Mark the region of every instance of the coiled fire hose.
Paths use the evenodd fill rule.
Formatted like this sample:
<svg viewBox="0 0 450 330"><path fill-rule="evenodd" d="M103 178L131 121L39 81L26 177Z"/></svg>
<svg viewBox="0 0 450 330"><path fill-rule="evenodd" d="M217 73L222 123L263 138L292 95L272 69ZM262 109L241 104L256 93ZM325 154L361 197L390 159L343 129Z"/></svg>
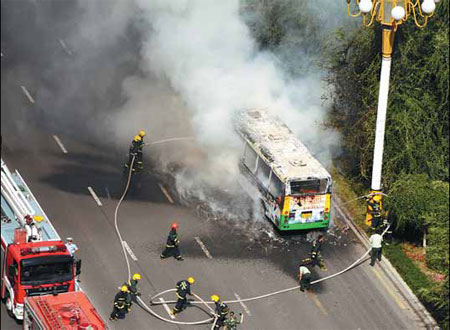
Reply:
<svg viewBox="0 0 450 330"><path fill-rule="evenodd" d="M190 301L191 304L203 304L209 309L212 317L201 321L185 322L171 320L161 316L154 311L138 296L136 297L140 305L148 312L157 318L168 323L184 325L196 325L205 324L213 322L211 330L213 329L218 319L213 310L208 304L214 304L214 302L206 302L199 296L193 293L193 296L199 300L197 301ZM115 209L114 218L115 228L122 246L123 253L127 264L128 276L129 280L131 277L131 272L129 260L125 248L124 243L118 225L118 210L128 191L131 181L132 171L135 159L133 155L129 170L126 187ZM289 288L258 296L249 298L225 301L223 302L228 304L246 302L257 300L283 293L299 289L300 285ZM315 284L332 278L342 274L357 266L370 253L371 249L369 249L359 258L349 266L342 270L336 273L320 279L311 282L310 284ZM175 300L171 301L157 302L153 300L166 293L176 291L176 289L168 289L157 294L150 298L150 305L172 304L177 302ZM150 143L150 145L171 141L184 140L193 138L188 137L186 138L173 138ZM390 227L389 223L380 236L384 236Z"/></svg>

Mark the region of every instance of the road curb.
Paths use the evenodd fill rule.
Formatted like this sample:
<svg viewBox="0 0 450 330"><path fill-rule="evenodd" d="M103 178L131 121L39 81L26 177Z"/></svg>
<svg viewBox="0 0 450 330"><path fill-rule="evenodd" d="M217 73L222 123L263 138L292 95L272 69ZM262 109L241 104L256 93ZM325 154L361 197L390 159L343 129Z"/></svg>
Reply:
<svg viewBox="0 0 450 330"><path fill-rule="evenodd" d="M385 274L407 302L411 308L420 319L420 320L424 325L426 329L439 330L440 328L437 323L425 307L420 301L387 258L385 256L379 264ZM345 207L334 204L336 210L355 234L364 246L368 249L371 247L366 233L354 224L350 217ZM342 204L340 199L334 194L335 203Z"/></svg>

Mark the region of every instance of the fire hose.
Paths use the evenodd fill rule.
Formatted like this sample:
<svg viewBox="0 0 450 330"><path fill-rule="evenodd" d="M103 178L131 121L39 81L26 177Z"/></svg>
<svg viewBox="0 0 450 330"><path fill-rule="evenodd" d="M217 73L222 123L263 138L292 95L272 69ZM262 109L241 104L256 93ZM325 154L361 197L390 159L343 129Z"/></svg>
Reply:
<svg viewBox="0 0 450 330"><path fill-rule="evenodd" d="M212 317L201 321L187 322L176 321L165 318L161 316L154 311L137 295L137 299L140 305L148 312L157 318L168 323L186 325L198 325L213 322L212 329L213 329L218 319L213 310L208 304L214 304L214 302L206 302L199 296L193 293L193 296L199 300L197 301L190 301L191 304L201 304L206 306L210 311ZM133 156L130 164L129 165L129 171L126 185L123 193L117 204L114 215L115 228L121 244L123 253L127 264L128 276L129 280L131 277L131 273L130 264L119 228L118 227L118 210L127 193L130 186L133 167L136 156ZM223 301L228 304L247 302L261 299L287 292L296 290L300 288L300 285L293 287L254 297L242 299ZM359 258L349 266L338 272L311 282L310 284L316 284L340 275L359 265L368 254L370 253L371 249L369 249ZM172 304L177 302L175 301L156 302L153 300L166 293L174 291L177 289L168 289L157 294L150 298L150 305ZM171 138L173 139L160 140L146 145L156 144L171 141L184 140L193 138ZM389 223L381 234L383 237L390 227Z"/></svg>

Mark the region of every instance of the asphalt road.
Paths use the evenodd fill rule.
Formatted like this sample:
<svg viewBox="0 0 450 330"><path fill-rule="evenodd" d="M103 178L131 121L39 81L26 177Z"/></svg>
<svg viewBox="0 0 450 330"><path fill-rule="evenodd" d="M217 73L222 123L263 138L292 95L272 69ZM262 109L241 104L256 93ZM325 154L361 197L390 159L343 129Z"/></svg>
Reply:
<svg viewBox="0 0 450 330"><path fill-rule="evenodd" d="M58 92L58 87L47 70L53 67L48 59L61 50L61 45L54 41L65 32L52 28L51 19L70 21L69 1L55 1L37 2L31 1L2 1L2 74L1 78L2 134L2 157L11 169L18 169L62 237L72 236L80 249L79 256L83 261L81 284L104 319L108 320L114 295L127 276L124 258L114 227L114 210L125 183L122 167L126 151L108 144L107 137L102 141L92 141L89 125L83 126L76 114L61 115L57 107L49 111L51 96L42 101L37 94L32 103L21 86L29 87L30 93L44 83L50 95ZM154 294L173 287L178 280L192 276L197 278L192 290L205 299L214 293L226 300L251 297L295 286L298 261L307 255L309 245L304 236L278 237L267 222L240 222L202 217L195 208L180 204L168 181L152 174L151 167L133 181L132 188L119 211L119 226L123 237L137 258L131 265L133 270L144 275L139 287L146 302ZM377 266L371 268L367 262L343 275L315 285L310 293L295 291L248 303L232 305L232 309L243 313L245 318L244 329L405 329L420 328L421 324ZM332 274L346 267L364 253L364 249L349 232L342 232L337 225L331 232L323 249L328 271L315 270L313 276L319 278ZM209 329L210 326L177 326L165 323L151 316L135 305L125 320L112 323L107 321L111 329L165 329L178 328ZM175 220L180 224L181 248L186 261L160 260L159 255L163 248L170 223ZM207 314L199 308L191 307L177 318L181 321L194 321L208 318ZM74 101L86 96L98 108L106 106L104 101L90 98L88 89L75 91ZM7 317L2 303L1 329L18 329L21 327ZM88 191L90 185L102 201L102 206L98 206ZM53 137L57 134L68 153L64 153ZM70 130L62 130L62 123L74 121ZM163 317L169 317L165 309L160 306L155 308ZM210 255L210 259L201 247L198 240L202 241ZM173 202L162 192L161 185L166 188ZM174 294L167 294L164 300L174 299ZM45 13L37 19L36 9ZM117 145L127 145L126 140ZM57 70L64 72L64 65Z"/></svg>

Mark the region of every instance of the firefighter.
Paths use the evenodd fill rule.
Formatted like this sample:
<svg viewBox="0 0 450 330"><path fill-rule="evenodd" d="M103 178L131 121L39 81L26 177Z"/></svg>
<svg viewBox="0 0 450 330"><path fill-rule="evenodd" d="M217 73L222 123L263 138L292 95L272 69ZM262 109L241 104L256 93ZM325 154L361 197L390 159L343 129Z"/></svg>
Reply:
<svg viewBox="0 0 450 330"><path fill-rule="evenodd" d="M215 315L217 319L214 326L214 329L220 329L224 324L224 322L227 317L229 313L229 307L224 302L220 301L220 297L217 295L212 295L211 298L212 301L215 302L216 307L215 308Z"/></svg>
<svg viewBox="0 0 450 330"><path fill-rule="evenodd" d="M112 321L114 321L118 319L124 319L127 313L129 312L130 308L130 304L131 300L130 293L127 286L123 285L120 290L116 295L114 301L114 307L109 319Z"/></svg>
<svg viewBox="0 0 450 330"><path fill-rule="evenodd" d="M305 265L301 265L299 268L299 272L298 276L300 287L300 291L304 292L305 289L308 290L310 289L311 275L311 273L309 269Z"/></svg>
<svg viewBox="0 0 450 330"><path fill-rule="evenodd" d="M367 199L368 207L369 211L372 216L371 225L372 228L376 228L380 225L382 220L381 217L381 204L380 206L381 200L381 195L379 194L374 194L376 195L372 195Z"/></svg>
<svg viewBox="0 0 450 330"><path fill-rule="evenodd" d="M137 158L139 150L142 143L142 138L138 135L136 135L132 141L129 150L129 159L127 163L125 164L125 168L129 168L131 165L133 158L134 157L135 157L135 161L134 161L132 170L134 173L135 169L136 164L137 166L138 160Z"/></svg>
<svg viewBox="0 0 450 330"><path fill-rule="evenodd" d="M26 215L25 217L26 225L25 223L26 237L26 241L29 242L33 242L40 241L41 239L39 232L39 231L32 218L30 215Z"/></svg>
<svg viewBox="0 0 450 330"><path fill-rule="evenodd" d="M239 321L237 318L234 312L232 311L230 311L229 316L225 319L224 324L224 329L227 330L237 330L237 325L242 323L243 317L242 313L239 314L240 318Z"/></svg>
<svg viewBox="0 0 450 330"><path fill-rule="evenodd" d="M132 301L136 301L136 297L142 295L138 292L137 291L137 286L138 282L141 278L141 275L137 273L135 273L134 275L133 273L132 279L128 281L125 285L127 285L129 291L132 299ZM131 303L130 306L131 308Z"/></svg>
<svg viewBox="0 0 450 330"><path fill-rule="evenodd" d="M139 131L138 135L141 139L138 144L137 155L137 160L136 158L137 164L137 168L139 169L143 169L143 148L145 144L144 143L144 138L146 134L146 132L142 130L140 131Z"/></svg>
<svg viewBox="0 0 450 330"><path fill-rule="evenodd" d="M135 273L134 275L133 273L132 279L128 281L126 285L127 285L128 289L132 295L138 296L140 295L137 291L137 286L138 282L141 278L141 276L139 273Z"/></svg>
<svg viewBox="0 0 450 330"><path fill-rule="evenodd" d="M176 283L176 292L177 298L178 298L175 306L170 312L170 314L174 316L179 313L186 308L187 304L187 301L186 294L192 295L191 289L191 285L194 284L195 280L193 277L190 277L186 280L182 280Z"/></svg>
<svg viewBox="0 0 450 330"><path fill-rule="evenodd" d="M173 256L175 258L180 261L185 260L181 257L180 253L178 245L179 245L179 241L177 231L178 227L179 227L177 223L173 223L172 222L170 231L167 239L166 244L165 250L161 253L160 258L163 259Z"/></svg>
<svg viewBox="0 0 450 330"><path fill-rule="evenodd" d="M321 254L321 250L322 244L323 243L325 239L324 235L320 234L313 242L310 254L311 263L313 267L317 265L319 265L320 269L322 270L326 270L323 259Z"/></svg>

